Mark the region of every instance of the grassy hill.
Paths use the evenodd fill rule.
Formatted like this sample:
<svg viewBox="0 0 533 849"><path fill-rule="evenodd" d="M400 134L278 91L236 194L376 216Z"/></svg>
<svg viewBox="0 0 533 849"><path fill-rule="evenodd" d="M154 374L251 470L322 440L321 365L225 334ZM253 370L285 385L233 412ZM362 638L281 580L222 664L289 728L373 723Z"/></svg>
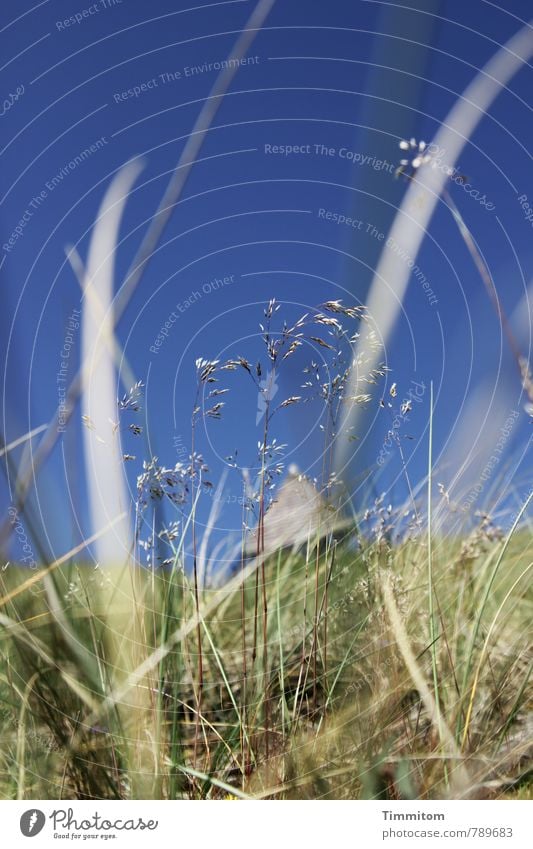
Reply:
<svg viewBox="0 0 533 849"><path fill-rule="evenodd" d="M33 572L10 566L2 573L0 588L0 723L1 727L0 792L3 798L424 798L531 798L531 594L529 590L533 540L525 531L502 536L484 521L468 540L433 539L430 553L426 537L391 545L379 524L365 536L353 530L339 543L330 537L319 551L310 542L298 551L284 550L245 565L225 587L200 590L198 619L193 588L180 567L179 552L169 570L104 570L73 562Z"/></svg>

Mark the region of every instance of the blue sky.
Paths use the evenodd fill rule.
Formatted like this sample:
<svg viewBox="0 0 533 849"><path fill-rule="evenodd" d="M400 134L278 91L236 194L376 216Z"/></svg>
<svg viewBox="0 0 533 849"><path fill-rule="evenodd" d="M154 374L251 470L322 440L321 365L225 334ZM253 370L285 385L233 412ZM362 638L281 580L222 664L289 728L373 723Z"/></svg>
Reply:
<svg viewBox="0 0 533 849"><path fill-rule="evenodd" d="M161 243L119 325L118 336L135 375L148 386L143 414L138 417L153 452L169 465L176 461L176 445L189 447L196 357L255 356L263 305L272 297L285 304L279 314L291 318L331 297L363 304L381 243L407 187L393 176L402 136L431 139L454 102L478 70L527 17L529 2L512 0L501 7L483 0L412 3L419 8L362 0L315 2L283 0L275 5L219 111ZM7 442L50 420L58 403L57 376L70 315L81 303L79 286L65 259L65 245L74 244L85 259L92 223L112 175L130 158L142 156L145 166L127 206L117 258L117 281L122 281L217 72L212 66L226 58L252 10L252 2L197 3L169 2L25 2L4 2L0 16L0 37L3 46L0 180L1 278L3 293L0 347L3 365L3 433ZM490 303L448 210L440 204L417 262L438 298L434 305L414 279L386 359L401 400L414 381L435 385L435 454L453 442L466 400L482 385L506 389L504 406L490 410L504 422L511 408L522 411L521 387ZM489 210L457 185L451 191L485 258L506 311L512 314L531 278L532 229L517 198L525 194L533 199L529 147L533 128L530 108L531 68L524 68L501 95L465 149L459 168L494 208ZM47 462L31 499L34 521L47 529L47 553L59 554L87 531L79 415ZM238 448L243 465L252 462L260 428L256 427L257 392L233 380L222 421L209 422L201 447L217 481L226 455ZM320 448L316 417L310 408L282 410L273 428L278 441L289 444L286 460L315 475ZM416 481L426 473L428 394L404 426L411 478ZM376 487L398 501L406 494L400 459L394 451ZM364 452L354 458L354 474L373 464L389 423L378 413ZM531 432L523 413L506 446L510 456L520 453ZM296 359L280 382L279 399L296 393L302 362ZM141 439L126 444L137 459L127 466L132 487L147 447ZM149 350L173 310L178 316L162 346ZM73 378L79 363L79 331L74 330L69 366ZM222 524L237 530L239 511L228 507ZM355 219L361 226L338 224L326 211ZM241 492L238 475L228 478L229 494ZM0 504L4 510L10 501L11 477ZM530 343L528 326L520 338L527 355ZM524 472L517 468L518 489Z"/></svg>

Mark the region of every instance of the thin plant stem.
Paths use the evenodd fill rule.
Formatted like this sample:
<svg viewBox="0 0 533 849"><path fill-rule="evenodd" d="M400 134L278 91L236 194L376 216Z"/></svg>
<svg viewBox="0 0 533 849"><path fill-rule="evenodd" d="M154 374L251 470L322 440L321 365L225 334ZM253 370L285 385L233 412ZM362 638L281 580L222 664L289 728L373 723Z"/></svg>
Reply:
<svg viewBox="0 0 533 849"><path fill-rule="evenodd" d="M437 641L436 622L434 608L434 591L432 532L432 491L433 469L433 383L431 380L430 385L429 443L428 448L428 476L427 499L427 540L428 572L428 606L432 669L434 696L437 714L437 725L440 743L443 744L443 733L441 719L440 695L437 662ZM444 763L446 786L449 784L447 767Z"/></svg>
<svg viewBox="0 0 533 849"><path fill-rule="evenodd" d="M197 620L198 680L197 685L194 748L193 764L196 769L197 763L199 728L202 706L202 696L204 680L202 647L198 579L197 556L196 522L195 475L196 475L195 436L196 412L199 394L199 385L191 424L191 461L192 465L191 482L191 499L193 506L193 513L191 519L192 545L193 551L193 572L195 609Z"/></svg>
<svg viewBox="0 0 533 849"><path fill-rule="evenodd" d="M317 709L317 666L318 644L318 635L319 583L319 569L320 561L318 541L316 539L315 570L314 603L313 638L313 706L316 713Z"/></svg>
<svg viewBox="0 0 533 849"><path fill-rule="evenodd" d="M241 701L241 716L242 720L241 735L241 740L242 760L244 767L242 774L243 776L243 790L245 778L250 772L251 765L250 758L250 752L247 746L247 737L245 730L247 719L247 694L248 688L246 624L246 607L244 571L245 567L245 499L243 499L241 543L241 576L242 580L240 588L240 602L241 628L242 670Z"/></svg>
<svg viewBox="0 0 533 849"><path fill-rule="evenodd" d="M265 548L265 494L266 458L268 439L268 432L270 409L270 400L267 396L264 423L263 441L261 451L262 464L260 490L260 499L258 535L258 556L262 554L261 571L263 614L263 675L264 697L265 727L265 755L268 763L270 752L270 702L268 680L268 608L264 554ZM256 604L258 599L256 595Z"/></svg>
<svg viewBox="0 0 533 849"><path fill-rule="evenodd" d="M530 375L527 358L522 355L520 348L515 338L488 268L466 223L453 199L447 189L443 189L443 195L457 224L459 231L472 258L498 317L501 326L518 369L522 385L528 396L529 400L533 403L533 382Z"/></svg>

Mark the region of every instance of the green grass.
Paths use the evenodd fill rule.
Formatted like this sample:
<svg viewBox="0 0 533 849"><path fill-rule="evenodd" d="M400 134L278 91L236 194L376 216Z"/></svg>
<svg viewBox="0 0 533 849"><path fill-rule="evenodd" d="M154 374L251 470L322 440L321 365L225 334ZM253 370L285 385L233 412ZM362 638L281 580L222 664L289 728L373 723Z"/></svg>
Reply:
<svg viewBox="0 0 533 849"><path fill-rule="evenodd" d="M252 565L242 589L239 576L225 588L201 592L200 616L204 685L199 699L197 676L198 652L194 591L181 570L106 572L78 564L61 565L27 587L28 571L7 568L0 584L0 724L1 730L0 793L3 798L324 798L531 798L531 731L527 712L531 707L530 580L533 540L517 529L504 541L479 531L475 546L434 537L431 541L432 604L429 597L427 537L392 545L383 539L336 542L303 552L280 552L266 561L267 637L266 664L262 637L254 660L251 652L255 613L255 578ZM387 602L385 586L392 587L393 601ZM439 712L432 714L431 693Z"/></svg>

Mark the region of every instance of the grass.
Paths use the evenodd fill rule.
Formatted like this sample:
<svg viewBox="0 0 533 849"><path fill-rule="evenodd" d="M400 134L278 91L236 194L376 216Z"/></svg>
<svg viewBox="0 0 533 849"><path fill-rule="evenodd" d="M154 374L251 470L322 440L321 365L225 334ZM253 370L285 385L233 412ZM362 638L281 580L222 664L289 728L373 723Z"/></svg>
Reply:
<svg viewBox="0 0 533 849"><path fill-rule="evenodd" d="M261 329L266 354L262 369L241 356L218 367L217 361L197 360L198 394L210 399L210 409L193 405L190 461L168 469L149 458L140 477L133 563L94 568L78 560L87 543L110 544L99 524L101 488L111 499L123 482L121 462L108 477L106 456L98 468L87 461L91 440L84 440L95 536L56 562L30 572L13 564L0 572L0 796L19 799L175 799L262 798L340 799L531 798L531 611L530 576L533 542L517 518L507 534L499 534L485 517L467 537L441 537L433 521L432 415L425 517L418 512L400 441L396 441L414 510L407 530L403 510L396 515L377 500L339 537L314 532L299 550L265 548L265 524L273 482L282 471L281 448L271 436L272 417L285 407L320 398L325 412L322 491L330 497L357 427L357 407L372 400L367 391L388 371L379 361L402 302L411 266L384 250L369 297L370 310L330 301L290 326L270 328L278 304L270 300ZM197 539L196 507L204 492L206 467L194 444L199 419L219 418L224 390L208 386L223 369L247 374L263 404L264 428L252 491L246 498L256 509L255 559L243 559L235 577L220 589L203 584L208 537ZM83 333L96 347L93 362L113 376L113 360L124 361L114 330L153 255L235 71L275 1L259 0L230 54L235 61L219 77L200 112L160 204L138 248L111 313L112 260L132 169L122 169L110 188L116 235L108 245L109 219L93 237L87 271L73 248L67 255L96 316L113 315L102 339ZM529 366L513 339L491 278L462 215L446 188L447 176L422 168L425 146L401 142L415 157L400 170L412 183L391 233L394 243L407 245L413 263L436 202L444 196L508 337L526 395L533 393ZM483 113L531 50L525 28L498 52L457 103L436 138L436 149L448 150L452 166ZM317 363L307 364L302 392L274 405L270 391L287 357L296 355L304 337L334 365L327 382ZM31 484L58 439L58 411L29 461L17 470L13 514L22 509L31 534L31 511L25 503ZM155 525L146 541L140 537L149 501L169 499L179 510L179 528L165 528L170 557L155 567ZM84 387L89 358L86 354L66 397L65 422L70 421ZM115 397L109 392L99 413L115 435ZM131 378L132 390L122 398L122 411L134 411L141 383ZM420 204L420 188L434 187L432 203ZM43 427L0 449L9 465L9 451ZM395 297L384 297L381 280L393 281ZM338 318L357 322L357 331L346 331ZM0 529L6 539L14 520L7 518ZM148 554L145 569L138 566L140 547ZM94 397L102 398L104 382L100 376ZM369 314L381 333L368 328ZM250 518L243 506L243 527Z"/></svg>
<svg viewBox="0 0 533 849"><path fill-rule="evenodd" d="M528 638L532 599L528 592L533 540L517 528L503 540L481 530L476 536L476 549L445 539L432 538L431 579L435 603L434 639L429 639L431 617L427 536L392 544L382 535L352 530L341 541L325 540L318 554L311 542L303 552L280 551L265 560L266 643L258 639L255 664L250 658L256 611L254 564L220 590L199 590L199 617L194 586L180 569L127 571L121 576L72 562L58 566L28 588L27 571L10 568L1 575L1 730L0 791L3 798L326 798L531 798L531 728L526 715L531 707L531 647ZM200 713L197 689L198 623L201 628L203 683Z"/></svg>
<svg viewBox="0 0 533 849"><path fill-rule="evenodd" d="M431 387L427 484L412 489L400 443L396 439L412 502L396 513L378 498L361 515L335 523L335 504L344 492L333 468L333 440L354 438L341 416L343 404L370 405L375 387L388 370L353 354L362 333L377 346L365 308L330 300L291 323L274 324L279 305L270 300L257 339L263 359L196 360L197 389L191 416L191 454L168 469L155 456L144 462L137 480L135 546L126 564L90 566L78 560L85 544L38 571L9 566L0 573L0 721L3 745L0 760L0 794L5 798L30 799L274 799L417 799L528 796L531 788L531 598L529 594L533 541L520 526L533 495L524 503L506 535L484 517L468 537L440 535L445 511L457 512L444 491L437 510L433 485L433 391ZM200 539L198 505L212 487L198 441L198 424L220 419L235 379L251 381L262 420L256 458L240 473L244 485L242 551L234 576L219 588L203 580L211 569L209 535L218 510L216 498ZM323 429L322 504L302 546L271 546L278 533L269 513L284 466L284 448L273 435L278 414L307 403ZM141 410L142 382L137 381L118 403L117 431L127 429L136 440L144 428L126 421ZM289 356L304 377L297 394L274 402L271 389ZM308 526L307 514L283 512L283 523L297 533ZM174 522L156 526L155 503L171 508ZM305 340L324 352L321 363L305 360ZM391 413L397 392L395 383L378 405ZM354 369L363 392L351 395L348 389ZM427 492L427 507L416 504L414 492ZM31 531L31 511L24 515Z"/></svg>

